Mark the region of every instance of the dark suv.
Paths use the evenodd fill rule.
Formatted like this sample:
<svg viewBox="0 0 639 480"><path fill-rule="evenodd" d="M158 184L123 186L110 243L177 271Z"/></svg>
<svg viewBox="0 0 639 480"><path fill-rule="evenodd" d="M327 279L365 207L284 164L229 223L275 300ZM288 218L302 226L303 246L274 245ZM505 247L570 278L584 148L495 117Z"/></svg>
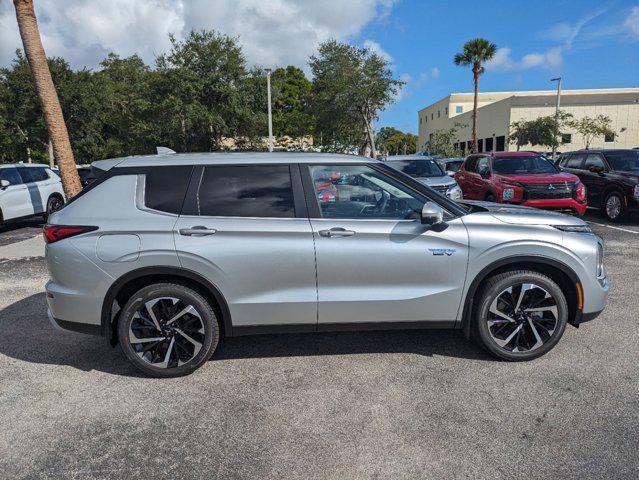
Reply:
<svg viewBox="0 0 639 480"><path fill-rule="evenodd" d="M589 206L600 208L604 216L611 221L618 221L630 210L639 211L639 151L632 149L620 150L583 150L564 154L559 161L559 166L563 170L577 175L587 188Z"/></svg>

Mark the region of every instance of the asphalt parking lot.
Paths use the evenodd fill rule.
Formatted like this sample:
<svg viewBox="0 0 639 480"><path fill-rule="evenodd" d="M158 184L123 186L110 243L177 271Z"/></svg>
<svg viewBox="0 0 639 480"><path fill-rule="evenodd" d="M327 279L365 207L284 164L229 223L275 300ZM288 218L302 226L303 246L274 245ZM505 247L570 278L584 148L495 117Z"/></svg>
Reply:
<svg viewBox="0 0 639 480"><path fill-rule="evenodd" d="M378 332L243 337L227 340L209 363L189 377L164 381L140 377L119 354L99 338L54 330L47 321L43 288L47 276L37 222L28 222L0 230L0 477L9 478L473 478L636 478L639 467L639 326L637 317L639 282L639 221L611 226L594 214L587 217L595 231L607 241L606 266L612 285L608 308L598 319L577 329L569 327L559 345L548 355L532 362L513 364L494 360L456 331Z"/></svg>

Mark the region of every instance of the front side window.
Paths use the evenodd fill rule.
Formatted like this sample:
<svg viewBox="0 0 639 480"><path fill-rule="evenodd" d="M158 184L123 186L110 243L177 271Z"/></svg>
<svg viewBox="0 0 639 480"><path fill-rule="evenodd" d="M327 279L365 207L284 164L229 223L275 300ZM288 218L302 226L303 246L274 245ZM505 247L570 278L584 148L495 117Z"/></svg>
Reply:
<svg viewBox="0 0 639 480"><path fill-rule="evenodd" d="M582 164L584 157L585 156L580 154L578 155L574 155L568 156L568 158L564 160L563 161L562 166L566 168L576 169L580 169L582 168Z"/></svg>
<svg viewBox="0 0 639 480"><path fill-rule="evenodd" d="M416 178L426 177L443 176L444 174L436 161L428 159L418 160L397 160L389 161L388 164L392 167L404 173Z"/></svg>
<svg viewBox="0 0 639 480"><path fill-rule="evenodd" d="M18 185L22 183L22 180L16 168L4 168L0 170L0 180L4 180L8 181L10 185Z"/></svg>
<svg viewBox="0 0 639 480"><path fill-rule="evenodd" d="M635 172L639 171L639 150L630 150L626 151L614 151L606 153L606 157L612 169L619 171L628 171Z"/></svg>
<svg viewBox="0 0 639 480"><path fill-rule="evenodd" d="M316 197L319 205L322 218L337 219L390 219L399 220L420 218L423 205L428 199L413 191L385 174L365 165L315 165L310 167L311 175Z"/></svg>
<svg viewBox="0 0 639 480"><path fill-rule="evenodd" d="M603 169L605 169L605 165L600 155L596 154L588 154L585 161L584 168L587 170L591 168L591 167L595 167Z"/></svg>
<svg viewBox="0 0 639 480"><path fill-rule="evenodd" d="M205 168L203 174L197 196L197 206L199 215L208 216L290 218L295 217L293 192L289 165L257 166L211 166Z"/></svg>
<svg viewBox="0 0 639 480"><path fill-rule="evenodd" d="M466 161L464 166L464 170L468 172L476 172L477 170L477 164L478 158L476 157L469 157Z"/></svg>
<svg viewBox="0 0 639 480"><path fill-rule="evenodd" d="M483 157L478 160L477 165L477 173L482 176L486 176L490 173L490 169L489 162L487 157Z"/></svg>
<svg viewBox="0 0 639 480"><path fill-rule="evenodd" d="M528 174L551 173L557 173L557 169L552 162L541 156L501 156L493 158L492 164L494 172L498 174Z"/></svg>

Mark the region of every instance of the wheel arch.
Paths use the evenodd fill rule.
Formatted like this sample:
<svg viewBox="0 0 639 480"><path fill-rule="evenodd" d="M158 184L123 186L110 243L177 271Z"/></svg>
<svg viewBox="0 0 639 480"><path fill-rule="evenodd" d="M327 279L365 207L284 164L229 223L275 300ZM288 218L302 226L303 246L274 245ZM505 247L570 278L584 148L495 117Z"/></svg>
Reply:
<svg viewBox="0 0 639 480"><path fill-rule="evenodd" d="M167 266L155 266L142 268L131 271L118 278L111 286L104 298L101 311L101 321L102 331L108 342L114 347L117 343L117 323L119 319L119 312L129 298L138 290L154 283L167 282L179 283L195 290L207 299L213 308L216 315L221 319L220 323L221 335L228 336L233 336L232 323L229 309L225 298L217 287L201 275L193 271L179 267ZM119 308L114 315L114 307L116 303Z"/></svg>
<svg viewBox="0 0 639 480"><path fill-rule="evenodd" d="M474 298L483 281L494 275L512 270L532 270L546 275L556 282L565 294L569 309L568 323L577 326L581 316L581 311L579 307L579 299L583 292L583 288L577 274L568 266L562 262L548 257L536 255L528 256L515 256L503 258L488 265L479 272L472 281L468 289L464 300L461 321L461 326L466 337L470 337Z"/></svg>

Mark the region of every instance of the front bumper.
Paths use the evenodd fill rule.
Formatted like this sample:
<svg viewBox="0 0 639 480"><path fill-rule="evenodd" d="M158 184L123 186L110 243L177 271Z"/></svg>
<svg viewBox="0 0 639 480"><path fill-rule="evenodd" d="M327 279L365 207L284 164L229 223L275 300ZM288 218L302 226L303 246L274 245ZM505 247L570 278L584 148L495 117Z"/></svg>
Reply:
<svg viewBox="0 0 639 480"><path fill-rule="evenodd" d="M582 203L572 198L566 199L539 199L527 200L523 202L507 202L510 203L515 203L520 205L549 210L562 210L575 212L581 216L585 214L587 207L587 203Z"/></svg>

